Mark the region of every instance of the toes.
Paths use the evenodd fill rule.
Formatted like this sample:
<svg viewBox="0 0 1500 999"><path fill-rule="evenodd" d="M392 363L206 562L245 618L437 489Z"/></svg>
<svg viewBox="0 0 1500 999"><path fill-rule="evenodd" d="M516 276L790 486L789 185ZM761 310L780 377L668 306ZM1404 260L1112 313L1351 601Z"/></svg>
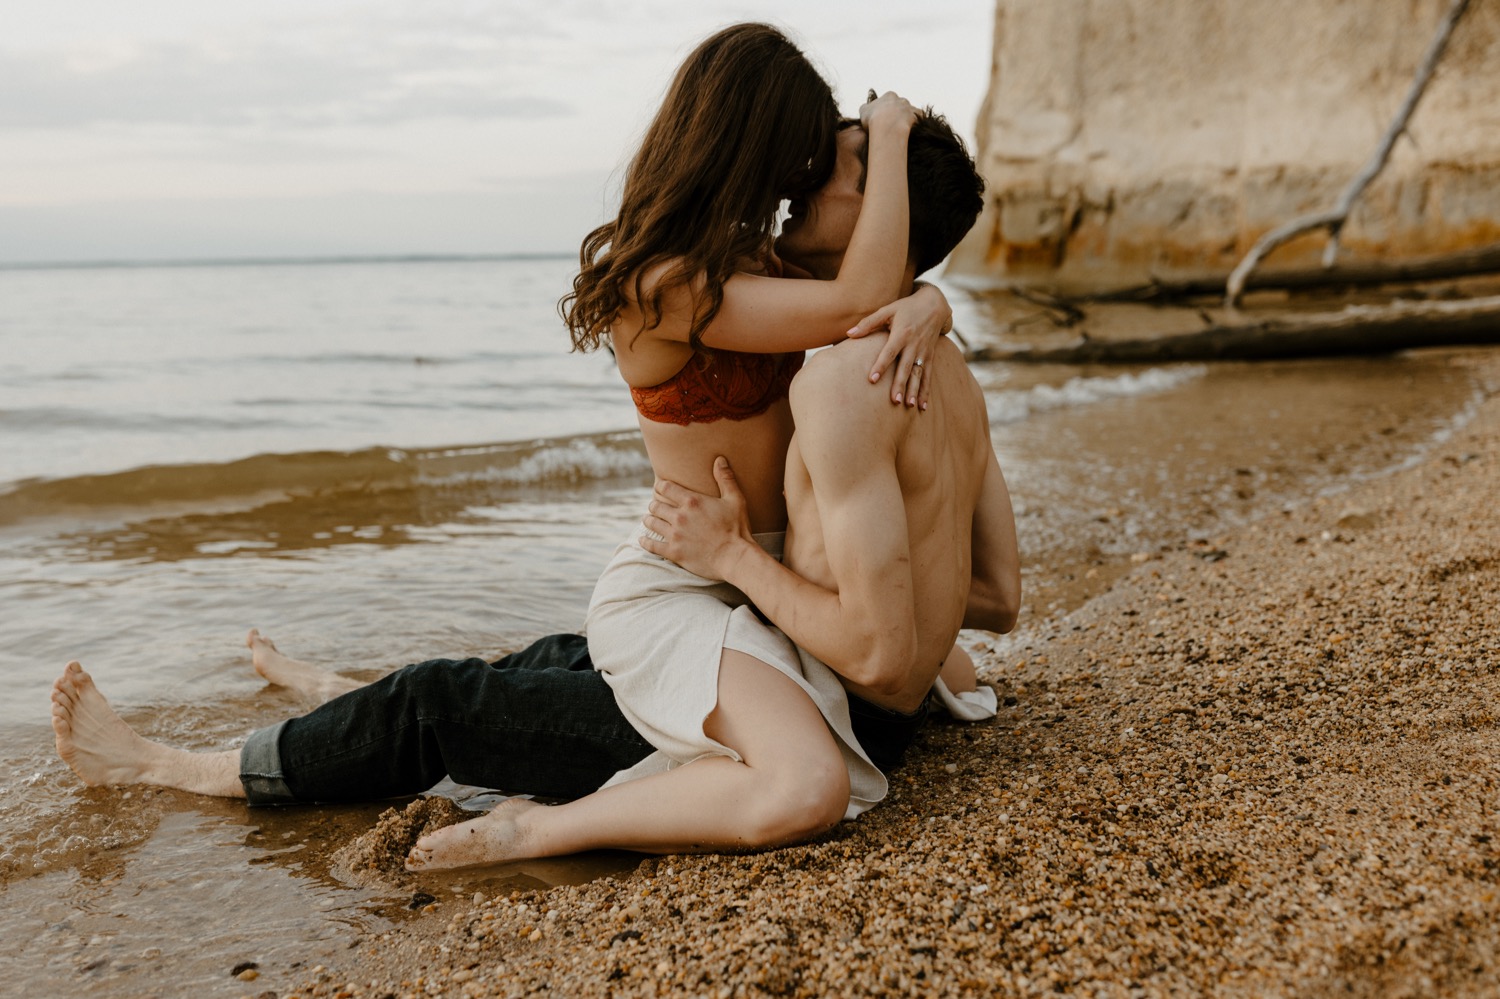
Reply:
<svg viewBox="0 0 1500 999"><path fill-rule="evenodd" d="M256 628L251 628L248 634L246 644L253 651L257 653L279 653L273 641L261 634Z"/></svg>
<svg viewBox="0 0 1500 999"><path fill-rule="evenodd" d="M75 707L73 698L55 683L51 698L51 723L55 735L61 737L71 737L71 721Z"/></svg>

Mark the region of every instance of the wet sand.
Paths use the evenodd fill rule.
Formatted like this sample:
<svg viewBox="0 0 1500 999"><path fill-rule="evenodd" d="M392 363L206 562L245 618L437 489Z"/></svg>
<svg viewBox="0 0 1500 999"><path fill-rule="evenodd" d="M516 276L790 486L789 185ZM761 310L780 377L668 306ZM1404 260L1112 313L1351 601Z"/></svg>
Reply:
<svg viewBox="0 0 1500 999"><path fill-rule="evenodd" d="M419 839L430 832L474 817L478 813L465 810L448 797L430 796L417 799L400 808L390 808L382 813L374 826L338 848L332 856L332 868L352 883L379 888L403 888L414 879L404 868L404 860Z"/></svg>
<svg viewBox="0 0 1500 999"><path fill-rule="evenodd" d="M1275 514L1225 536L1141 556L1134 570L1105 593L1064 617L1026 622L1018 639L999 641L980 666L1006 705L994 724L931 726L877 809L813 844L759 855L647 858L631 873L579 885L448 900L397 930L370 937L306 979L300 995L750 995L1068 994L1083 995L1493 995L1500 976L1500 759L1495 707L1500 690L1500 397L1500 358L1476 356L1488 393L1475 418L1417 467Z"/></svg>

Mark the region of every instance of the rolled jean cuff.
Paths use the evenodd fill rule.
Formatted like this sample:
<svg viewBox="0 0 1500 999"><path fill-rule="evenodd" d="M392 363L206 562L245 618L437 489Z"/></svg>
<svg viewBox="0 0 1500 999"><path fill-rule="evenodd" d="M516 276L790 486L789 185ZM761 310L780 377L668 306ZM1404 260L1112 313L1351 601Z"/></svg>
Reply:
<svg viewBox="0 0 1500 999"><path fill-rule="evenodd" d="M291 803L297 800L285 781L279 749L279 737L287 722L283 721L273 726L253 731L241 749L239 778L244 788L248 805L270 805Z"/></svg>

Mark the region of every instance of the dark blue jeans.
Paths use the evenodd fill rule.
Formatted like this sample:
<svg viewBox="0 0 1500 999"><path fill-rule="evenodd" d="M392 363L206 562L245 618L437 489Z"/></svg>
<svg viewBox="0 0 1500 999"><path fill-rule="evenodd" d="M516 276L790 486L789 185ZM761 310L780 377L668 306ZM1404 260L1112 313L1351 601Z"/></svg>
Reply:
<svg viewBox="0 0 1500 999"><path fill-rule="evenodd" d="M306 715L253 733L241 751L241 780L251 804L358 801L421 793L447 776L460 783L543 797L574 798L590 793L654 750L626 720L604 678L593 669L584 636L550 635L492 664L481 659L433 660L413 665L330 701ZM853 733L882 771L895 767L926 715L926 705L912 716L891 711L850 696Z"/></svg>

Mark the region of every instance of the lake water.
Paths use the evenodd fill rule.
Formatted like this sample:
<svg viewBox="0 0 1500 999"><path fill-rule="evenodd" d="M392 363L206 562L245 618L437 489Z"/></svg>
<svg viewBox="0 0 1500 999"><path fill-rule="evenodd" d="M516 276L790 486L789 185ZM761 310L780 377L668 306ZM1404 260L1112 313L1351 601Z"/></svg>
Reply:
<svg viewBox="0 0 1500 999"><path fill-rule="evenodd" d="M373 818L377 808L258 810L176 794L86 790L52 754L47 688L67 659L81 658L128 721L150 736L192 749L219 749L304 706L255 677L241 641L254 624L296 657L345 666L364 678L433 655L495 655L543 633L579 627L595 576L643 511L651 480L628 397L606 354L573 355L554 307L574 269L570 259L533 259L0 270L0 673L8 684L0 712L0 929L9 941L0 977L26 994L167 995L284 991L311 964L403 919L409 897L351 885L328 870L327 851ZM974 365L989 403L994 440L1015 499L1028 593L1020 629L1077 605L1144 555L1210 538L1243 522L1414 461L1468 416L1482 392L1458 352L1424 352L1377 359L1147 368ZM621 862L607 857L434 881L436 893L587 876ZM979 303L950 287L959 326L975 344L992 337ZM250 987L228 976L240 961L259 962L263 978ZM965 636L976 649L991 649L988 636Z"/></svg>

